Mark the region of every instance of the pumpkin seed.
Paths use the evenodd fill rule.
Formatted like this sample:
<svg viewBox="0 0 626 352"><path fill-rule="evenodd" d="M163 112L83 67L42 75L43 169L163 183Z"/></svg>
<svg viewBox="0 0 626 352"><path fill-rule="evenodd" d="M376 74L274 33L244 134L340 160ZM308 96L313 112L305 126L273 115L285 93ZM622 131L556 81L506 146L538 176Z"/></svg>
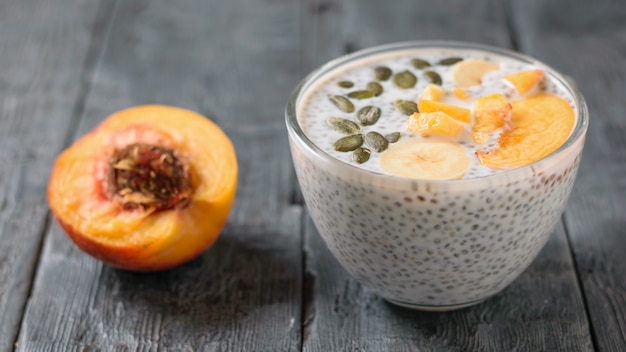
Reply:
<svg viewBox="0 0 626 352"><path fill-rule="evenodd" d="M418 110L417 104L411 101L403 100L397 100L394 102L394 106L397 110L405 115L409 116L419 111Z"/></svg>
<svg viewBox="0 0 626 352"><path fill-rule="evenodd" d="M364 148L357 148L357 149L353 151L353 153L351 157L352 161L357 162L355 163L361 164L369 160L371 153L370 149Z"/></svg>
<svg viewBox="0 0 626 352"><path fill-rule="evenodd" d="M437 73L433 71L427 71L423 74L429 79L431 83L441 86L442 84L442 80L441 76Z"/></svg>
<svg viewBox="0 0 626 352"><path fill-rule="evenodd" d="M441 65L448 66L453 65L463 60L463 58L457 57L449 57L451 58L446 58L439 61L438 64Z"/></svg>
<svg viewBox="0 0 626 352"><path fill-rule="evenodd" d="M369 126L375 124L381 116L381 109L377 107L373 106L365 106L359 110L356 114L356 119L361 125L365 126Z"/></svg>
<svg viewBox="0 0 626 352"><path fill-rule="evenodd" d="M350 113L354 112L355 108L353 104L346 97L338 95L329 95L329 98L332 103L338 108L342 111L346 113Z"/></svg>
<svg viewBox="0 0 626 352"><path fill-rule="evenodd" d="M428 67L432 66L431 65L428 61L418 58L415 58L411 60L411 62L414 67L418 69L422 69Z"/></svg>
<svg viewBox="0 0 626 352"><path fill-rule="evenodd" d="M383 86L376 82L369 82L366 87L369 90L373 92L374 96L378 96L382 94L383 92Z"/></svg>
<svg viewBox="0 0 626 352"><path fill-rule="evenodd" d="M348 93L347 95L349 98L358 99L365 99L370 98L374 96L374 94L372 91L368 90L359 90Z"/></svg>
<svg viewBox="0 0 626 352"><path fill-rule="evenodd" d="M350 120L344 118L336 117L329 117L326 121L327 125L334 130L345 134L352 135L360 132L361 128L358 124Z"/></svg>
<svg viewBox="0 0 626 352"><path fill-rule="evenodd" d="M364 143L364 139L362 134L356 134L341 138L334 143L334 150L341 152L347 152L352 151L360 147Z"/></svg>
<svg viewBox="0 0 626 352"><path fill-rule="evenodd" d="M394 81L395 85L402 89L406 89L413 88L417 82L417 78L414 74L407 70L395 74L393 78L393 83Z"/></svg>
<svg viewBox="0 0 626 352"><path fill-rule="evenodd" d="M394 132L386 135L385 136L385 140L386 138L389 143L394 143L398 141L400 139L401 135L401 133L399 132Z"/></svg>
<svg viewBox="0 0 626 352"><path fill-rule="evenodd" d="M391 69L385 66L379 66L374 69L374 75L376 80L381 81L387 81L391 75L392 73Z"/></svg>
<svg viewBox="0 0 626 352"><path fill-rule="evenodd" d="M366 133L365 140L370 147L376 152L381 152L387 149L389 143L385 137L379 133L374 131L373 131Z"/></svg>
<svg viewBox="0 0 626 352"><path fill-rule="evenodd" d="M344 88L350 88L354 86L354 83L350 81L341 81L337 83L338 86Z"/></svg>

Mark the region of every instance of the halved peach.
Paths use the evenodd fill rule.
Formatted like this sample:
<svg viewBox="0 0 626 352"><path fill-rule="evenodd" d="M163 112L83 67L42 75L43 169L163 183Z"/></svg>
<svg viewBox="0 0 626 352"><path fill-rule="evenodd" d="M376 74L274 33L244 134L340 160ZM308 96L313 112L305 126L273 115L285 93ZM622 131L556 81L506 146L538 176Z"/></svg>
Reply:
<svg viewBox="0 0 626 352"><path fill-rule="evenodd" d="M507 117L512 108L504 95L497 93L478 98L474 103L474 123L472 127L472 137L477 144L485 144L489 138L489 134L505 126Z"/></svg>
<svg viewBox="0 0 626 352"><path fill-rule="evenodd" d="M194 258L214 243L226 222L235 196L238 171L235 151L229 139L217 125L199 114L175 107L151 105L131 108L115 113L60 154L54 164L48 186L48 199L51 210L70 238L85 252L113 266L136 271L152 271L170 268Z"/></svg>
<svg viewBox="0 0 626 352"><path fill-rule="evenodd" d="M503 78L509 82L515 87L519 94L525 94L544 78L545 75L543 70L538 69L523 71L506 75Z"/></svg>
<svg viewBox="0 0 626 352"><path fill-rule="evenodd" d="M465 126L460 122L444 112L437 111L435 112L427 112L415 113L408 119L408 129L410 132L417 133L427 136L432 134L454 138L458 138L462 132Z"/></svg>
<svg viewBox="0 0 626 352"><path fill-rule="evenodd" d="M485 151L477 151L476 154L482 164L493 169L506 169L524 166L530 164L543 158L559 148L567 139L574 125L575 119L575 114L568 102L557 96L549 94L540 94L512 103L512 114L509 128L502 132L498 140L498 147Z"/></svg>
<svg viewBox="0 0 626 352"><path fill-rule="evenodd" d="M418 108L419 112L429 113L438 111L443 112L457 120L467 123L471 122L471 111L468 109L454 105L444 103L436 101L426 100L420 100L418 103Z"/></svg>

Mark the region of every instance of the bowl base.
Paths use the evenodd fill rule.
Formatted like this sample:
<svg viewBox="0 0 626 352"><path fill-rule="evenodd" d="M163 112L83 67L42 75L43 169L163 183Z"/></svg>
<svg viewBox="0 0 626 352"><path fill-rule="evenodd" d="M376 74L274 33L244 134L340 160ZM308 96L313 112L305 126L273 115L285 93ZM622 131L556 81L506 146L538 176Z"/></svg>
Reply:
<svg viewBox="0 0 626 352"><path fill-rule="evenodd" d="M385 300L394 305L415 310L430 312L445 312L457 310L478 304L486 300L486 298L468 302L458 304L446 305L438 305L434 306L418 304L399 301L387 298L384 298Z"/></svg>

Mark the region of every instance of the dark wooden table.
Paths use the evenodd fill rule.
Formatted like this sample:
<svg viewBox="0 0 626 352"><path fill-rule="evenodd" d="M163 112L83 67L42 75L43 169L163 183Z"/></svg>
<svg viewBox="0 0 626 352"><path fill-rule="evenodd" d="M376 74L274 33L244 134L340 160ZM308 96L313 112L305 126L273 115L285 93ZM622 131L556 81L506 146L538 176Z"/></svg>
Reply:
<svg viewBox="0 0 626 352"><path fill-rule="evenodd" d="M1 0L0 5L0 351L498 351L626 351L626 1L518 0L393 1L325 0L174 0ZM566 211L544 250L528 270L507 289L482 304L459 311L439 314L411 311L388 304L348 277L329 253L309 218L298 189L289 152L283 111L289 93L308 72L329 59L373 44L418 39L466 40L511 48L534 56L575 78L589 105L591 118L581 169ZM46 199L47 181L54 158L74 140L116 110L145 103L171 104L198 111L212 118L230 135L237 149L240 168L239 187L233 212L217 244L194 261L169 271L150 274L130 273L105 266L75 248L51 216Z"/></svg>

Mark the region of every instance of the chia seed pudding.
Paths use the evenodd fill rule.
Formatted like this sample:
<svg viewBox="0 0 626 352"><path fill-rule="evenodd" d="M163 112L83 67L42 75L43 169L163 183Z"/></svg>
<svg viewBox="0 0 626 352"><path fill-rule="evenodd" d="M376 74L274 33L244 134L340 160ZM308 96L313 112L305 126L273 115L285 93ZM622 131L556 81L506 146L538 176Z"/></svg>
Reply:
<svg viewBox="0 0 626 352"><path fill-rule="evenodd" d="M362 284L390 302L411 308L427 310L451 310L475 304L502 290L524 271L543 247L563 211L577 172L588 121L588 115L583 98L560 74L538 61L516 53L480 45L450 42L408 42L375 47L334 60L311 74L296 88L289 101L286 113L292 156L305 201L315 224L328 247L344 268ZM373 130L383 135L400 132L400 140L430 139L407 131L407 116L393 106L398 99L416 102L430 80L410 62L415 57L434 63L452 57L483 60L499 64L500 70L486 74L481 85L465 89L473 97L501 92L510 102L523 98L515 89L503 81L502 75L538 67L545 72L545 78L533 90L558 95L570 104L575 114L574 127L563 145L547 156L528 165L506 170L497 170L483 166L474 155L477 150L494 148L497 144L497 132L484 144L475 143L464 133L457 142L464 147L471 161L462 178L450 180L426 180L395 176L380 167L380 158L387 151L373 152L365 163L354 162L350 153L336 151L332 144L344 135L328 127L326 120L331 116L354 120L355 113L366 106L377 106L382 111L376 124L360 126L363 134ZM354 106L353 112L342 111L328 99L328 95L344 95L367 86L373 79L374 68L383 65L393 72L410 71L418 80L411 89L398 89L391 79L377 82L384 88L382 94L364 99L348 99ZM426 69L435 72L442 78L440 88L450 93L456 86L449 76L450 66L434 64ZM465 101L447 93L442 101L471 109L472 100Z"/></svg>

